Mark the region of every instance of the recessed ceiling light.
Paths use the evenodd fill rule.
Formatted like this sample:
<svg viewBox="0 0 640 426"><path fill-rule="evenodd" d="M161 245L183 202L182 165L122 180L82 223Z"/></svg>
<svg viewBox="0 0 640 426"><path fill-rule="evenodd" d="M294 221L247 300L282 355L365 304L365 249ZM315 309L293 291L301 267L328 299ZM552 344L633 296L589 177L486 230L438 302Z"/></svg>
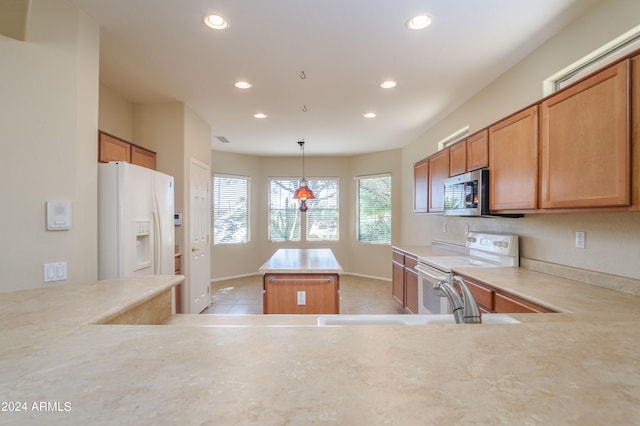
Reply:
<svg viewBox="0 0 640 426"><path fill-rule="evenodd" d="M423 29L430 25L431 21L432 21L430 16L424 15L419 15L413 17L408 21L406 25L408 29L416 30Z"/></svg>
<svg viewBox="0 0 640 426"><path fill-rule="evenodd" d="M212 14L213 15L209 15L205 16L204 20L205 24L211 28L216 29L225 29L229 27L229 23L223 16Z"/></svg>
<svg viewBox="0 0 640 426"><path fill-rule="evenodd" d="M387 80L380 84L380 87L385 88L392 88L396 86L397 84L396 82L391 80Z"/></svg>
<svg viewBox="0 0 640 426"><path fill-rule="evenodd" d="M248 82L244 81L238 81L234 84L235 86L236 87L242 89L247 89L253 86Z"/></svg>
<svg viewBox="0 0 640 426"><path fill-rule="evenodd" d="M376 113L372 112L368 112L363 114L363 116L366 118L374 118L376 117Z"/></svg>
<svg viewBox="0 0 640 426"><path fill-rule="evenodd" d="M254 114L254 117L257 118L262 119L267 117L267 115L263 113L258 113Z"/></svg>

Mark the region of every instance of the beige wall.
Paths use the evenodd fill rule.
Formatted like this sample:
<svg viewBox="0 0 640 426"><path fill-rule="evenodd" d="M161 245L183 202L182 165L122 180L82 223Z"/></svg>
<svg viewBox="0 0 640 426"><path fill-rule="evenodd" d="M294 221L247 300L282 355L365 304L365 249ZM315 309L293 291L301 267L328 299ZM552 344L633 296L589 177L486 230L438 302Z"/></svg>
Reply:
<svg viewBox="0 0 640 426"><path fill-rule="evenodd" d="M98 123L99 129L129 142L135 143L133 140L133 104L103 84L100 84L99 91L99 119Z"/></svg>
<svg viewBox="0 0 640 426"><path fill-rule="evenodd" d="M3 210L0 231L4 243L0 247L0 264L2 268L1 292L43 286L43 263L67 261L68 268L68 283L95 280L97 276L97 166L98 76L99 28L91 19L63 0L33 0L27 27L27 41L23 42L0 36L0 78L2 89L0 100L0 135L5 156L0 172L0 184ZM73 228L67 231L47 231L45 223L45 205L46 201L71 201L73 209Z"/></svg>
<svg viewBox="0 0 640 426"><path fill-rule="evenodd" d="M358 176L392 172L394 191L399 195L401 183L397 178L400 174L401 150L394 150L352 157L305 157L305 173L307 178L339 178L339 242L303 242L273 243L268 241L268 178L273 177L300 177L302 163L300 156L284 157L257 157L214 151L212 155L212 173L231 174L251 177L250 211L251 215L251 241L246 244L213 245L212 256L212 279L216 279L255 274L260 266L279 248L331 248L344 270L348 272L363 275L390 278L390 246L355 243L355 204L356 190L354 178ZM393 215L400 212L401 200L400 196L393 196ZM394 234L400 234L400 221L396 221L392 230Z"/></svg>
<svg viewBox="0 0 640 426"><path fill-rule="evenodd" d="M462 243L464 224L469 222L471 229L512 232L522 235L521 255L535 259L635 278L640 278L640 215L632 213L616 213L528 215L522 219L472 219L452 218L412 213L410 202L406 201L402 206L402 241L407 244L427 244L433 239ZM582 57L640 23L640 2L620 0L602 1L591 11L558 34L455 111L405 147L402 152L403 181L412 182L412 163L436 151L437 141L468 124L472 132L487 126L505 116L542 98L542 81ZM585 231L587 235L587 249L574 249L575 231ZM403 185L402 194L405 200L412 198L412 185ZM442 232L444 223L448 224L446 233Z"/></svg>

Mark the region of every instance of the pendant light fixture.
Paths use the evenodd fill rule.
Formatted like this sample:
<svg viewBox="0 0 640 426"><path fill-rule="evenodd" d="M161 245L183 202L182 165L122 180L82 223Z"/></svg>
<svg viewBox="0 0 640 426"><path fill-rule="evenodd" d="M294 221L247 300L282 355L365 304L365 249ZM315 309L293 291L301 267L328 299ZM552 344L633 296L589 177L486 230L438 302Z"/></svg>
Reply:
<svg viewBox="0 0 640 426"><path fill-rule="evenodd" d="M314 194L308 186L305 176L304 167L304 141L299 141L297 142L300 147L302 151L302 179L300 183L300 187L295 191L293 199L300 200L300 211L304 213L308 210L308 206L306 204L306 200L315 199Z"/></svg>

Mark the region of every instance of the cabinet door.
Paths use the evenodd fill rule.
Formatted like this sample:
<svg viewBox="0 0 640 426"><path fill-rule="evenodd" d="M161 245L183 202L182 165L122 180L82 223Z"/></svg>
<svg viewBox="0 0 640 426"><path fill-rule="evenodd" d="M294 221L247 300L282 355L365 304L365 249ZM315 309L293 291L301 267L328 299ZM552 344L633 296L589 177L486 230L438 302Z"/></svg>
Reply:
<svg viewBox="0 0 640 426"><path fill-rule="evenodd" d="M466 149L467 171L471 171L482 168L485 168L489 166L489 155L488 134L488 130L485 129L471 136L466 139Z"/></svg>
<svg viewBox="0 0 640 426"><path fill-rule="evenodd" d="M419 301L418 294L418 288L419 280L417 271L408 267L405 267L405 310L412 314L418 314L418 305Z"/></svg>
<svg viewBox="0 0 640 426"><path fill-rule="evenodd" d="M538 107L535 105L503 120L489 128L490 210L495 211L537 209L538 181Z"/></svg>
<svg viewBox="0 0 640 426"><path fill-rule="evenodd" d="M541 208L566 208L624 206L630 205L630 164L631 160L629 78L630 61L626 60L599 73L543 101L541 105Z"/></svg>
<svg viewBox="0 0 640 426"><path fill-rule="evenodd" d="M429 212L443 212L444 208L444 179L449 178L449 149L447 148L429 157L429 164L428 168L429 176Z"/></svg>
<svg viewBox="0 0 640 426"><path fill-rule="evenodd" d="M466 141L462 141L454 144L449 147L450 164L449 175L454 176L467 172L467 148Z"/></svg>
<svg viewBox="0 0 640 426"><path fill-rule="evenodd" d="M140 166L149 168L155 170L156 166L156 154L152 151L133 145L131 148L131 160L132 164L135 164Z"/></svg>
<svg viewBox="0 0 640 426"><path fill-rule="evenodd" d="M428 208L428 159L424 159L414 164L414 195L413 199L414 203L413 207L413 211L419 213L423 213L427 212Z"/></svg>
<svg viewBox="0 0 640 426"><path fill-rule="evenodd" d="M105 163L112 161L120 161L131 162L131 145L127 142L102 132L99 132L99 152L98 161Z"/></svg>
<svg viewBox="0 0 640 426"><path fill-rule="evenodd" d="M404 265L394 261L392 263L392 296L400 305L404 307Z"/></svg>

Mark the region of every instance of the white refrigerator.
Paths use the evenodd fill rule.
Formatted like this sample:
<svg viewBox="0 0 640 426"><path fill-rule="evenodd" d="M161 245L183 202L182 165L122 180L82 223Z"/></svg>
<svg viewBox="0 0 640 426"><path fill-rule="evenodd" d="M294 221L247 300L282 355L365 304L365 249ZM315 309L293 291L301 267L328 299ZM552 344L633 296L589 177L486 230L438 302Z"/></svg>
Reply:
<svg viewBox="0 0 640 426"><path fill-rule="evenodd" d="M98 224L98 279L113 279L140 275L163 274L171 275L175 274L174 251L174 177L146 168L124 162L99 163Z"/></svg>

